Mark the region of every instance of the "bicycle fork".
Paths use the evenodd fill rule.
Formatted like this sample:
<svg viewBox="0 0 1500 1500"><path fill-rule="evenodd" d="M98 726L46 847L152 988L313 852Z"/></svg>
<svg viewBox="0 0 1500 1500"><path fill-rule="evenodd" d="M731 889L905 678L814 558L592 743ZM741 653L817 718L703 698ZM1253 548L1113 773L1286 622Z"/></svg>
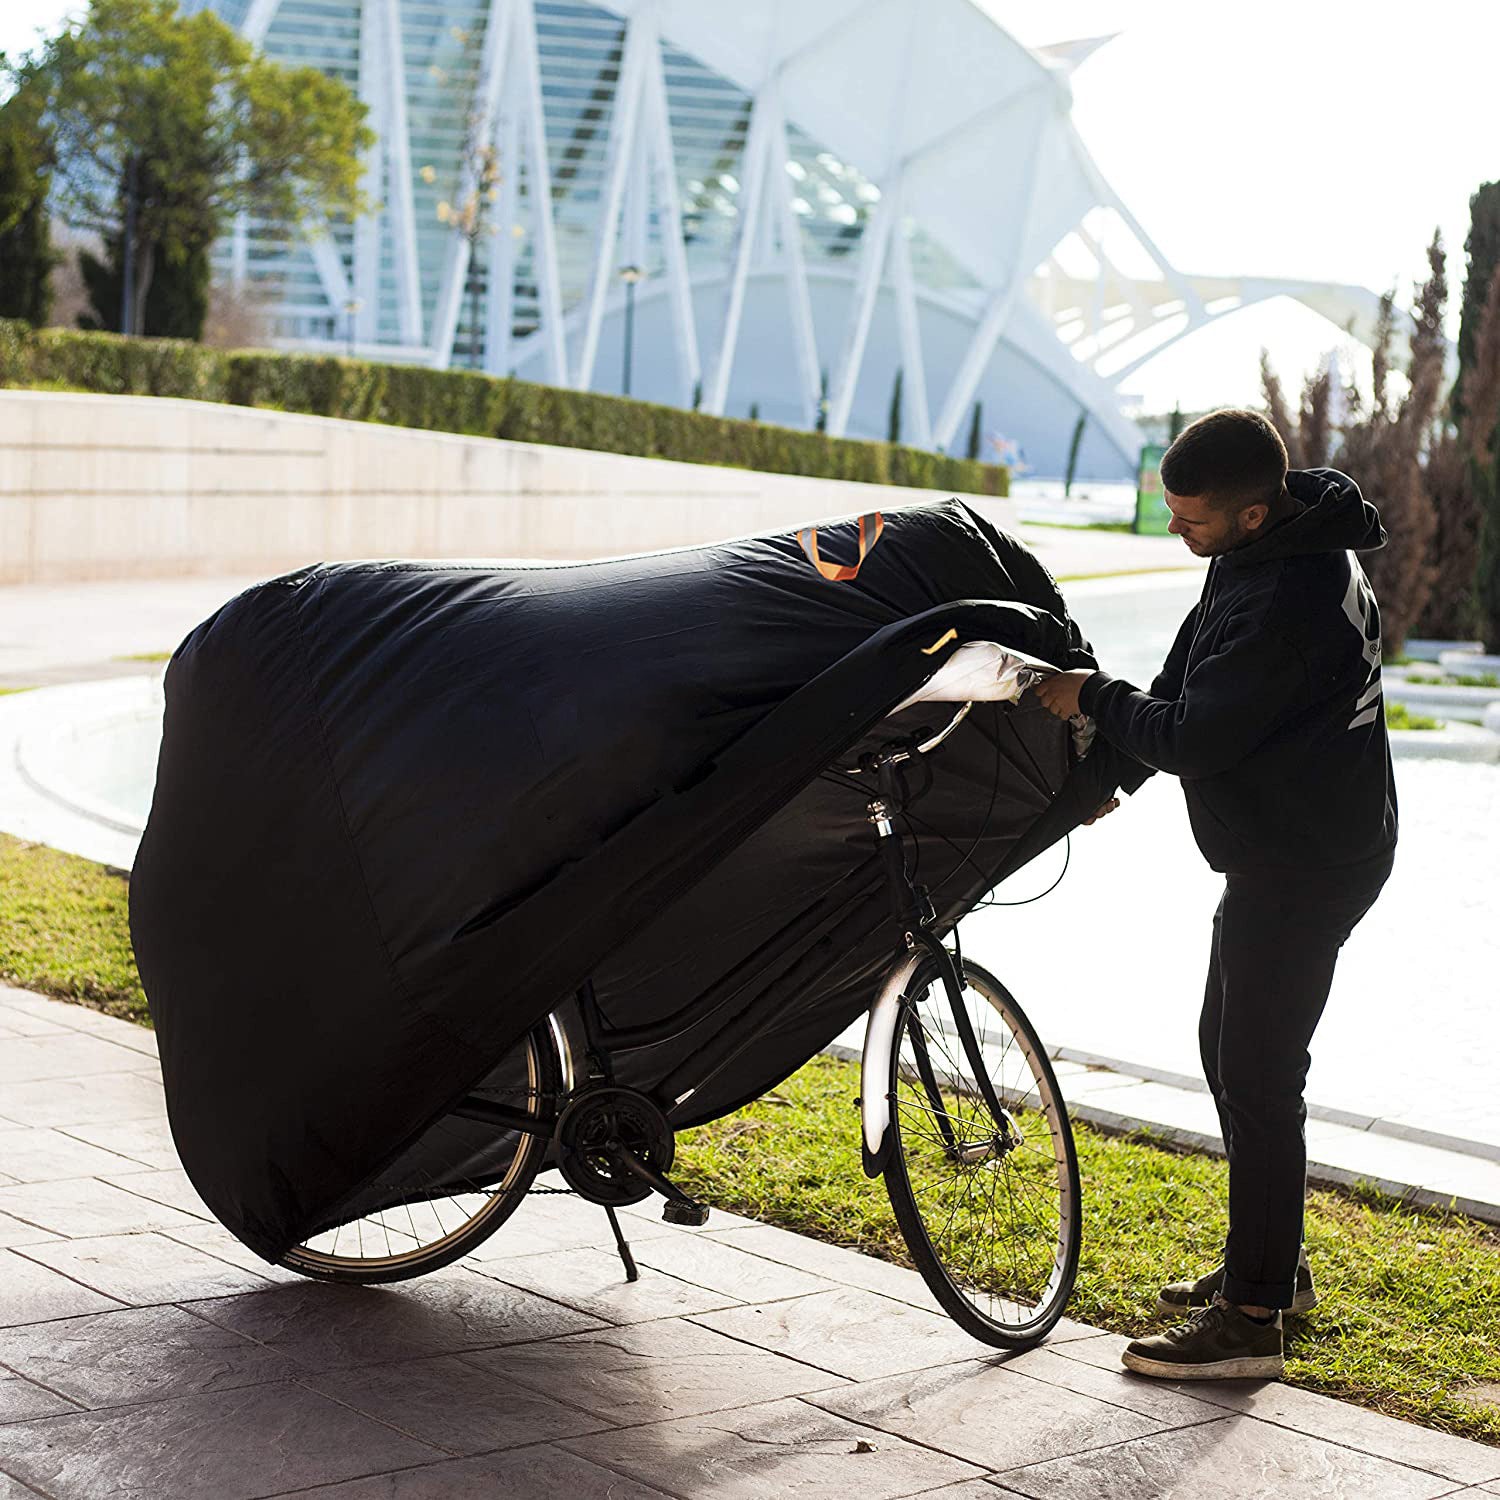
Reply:
<svg viewBox="0 0 1500 1500"><path fill-rule="evenodd" d="M890 1090L892 1049L899 1049L901 1030L917 998L908 993L925 958L930 958L936 966L977 1092L998 1128L988 1140L960 1141L943 1102L942 1083L934 1070L920 1021L909 1028L919 1076L948 1154L966 1166L1003 1156L1022 1142L1016 1125L996 1094L973 1023L964 1003L962 978L952 955L930 928L936 917L924 890L912 883L906 871L903 845L893 822L902 798L897 765L907 752L881 755L874 764L881 790L867 804L895 913L903 926L908 955L891 970L869 1014L861 1073L862 1161L867 1177L883 1173L893 1139L889 1128L896 1095Z"/></svg>

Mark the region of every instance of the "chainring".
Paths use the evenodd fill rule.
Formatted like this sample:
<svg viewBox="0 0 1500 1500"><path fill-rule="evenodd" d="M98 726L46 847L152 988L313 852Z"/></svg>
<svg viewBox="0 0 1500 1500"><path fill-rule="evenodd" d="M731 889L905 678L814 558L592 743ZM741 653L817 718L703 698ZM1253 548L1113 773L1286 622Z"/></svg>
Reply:
<svg viewBox="0 0 1500 1500"><path fill-rule="evenodd" d="M607 1085L589 1089L570 1102L559 1118L556 1131L560 1173L574 1191L587 1200L608 1207L623 1207L650 1198L653 1188L622 1165L607 1145L611 1140L660 1175L670 1170L675 1154L675 1137L662 1112L650 1099L635 1090L623 1086Z"/></svg>

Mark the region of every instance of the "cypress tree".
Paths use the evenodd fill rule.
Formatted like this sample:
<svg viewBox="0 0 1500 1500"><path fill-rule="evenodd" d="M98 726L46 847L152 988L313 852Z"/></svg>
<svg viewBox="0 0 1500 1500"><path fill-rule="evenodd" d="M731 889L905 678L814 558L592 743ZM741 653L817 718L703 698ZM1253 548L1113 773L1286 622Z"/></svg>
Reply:
<svg viewBox="0 0 1500 1500"><path fill-rule="evenodd" d="M1073 432L1068 456L1065 480L1065 498L1069 496L1076 469L1077 459L1087 419L1087 411L1080 411Z"/></svg>
<svg viewBox="0 0 1500 1500"><path fill-rule="evenodd" d="M981 453L982 429L982 403L977 400L974 404L966 456L970 460L979 460Z"/></svg>
<svg viewBox="0 0 1500 1500"><path fill-rule="evenodd" d="M894 383L888 423L888 441L894 445L901 441L901 428L903 371L898 367Z"/></svg>

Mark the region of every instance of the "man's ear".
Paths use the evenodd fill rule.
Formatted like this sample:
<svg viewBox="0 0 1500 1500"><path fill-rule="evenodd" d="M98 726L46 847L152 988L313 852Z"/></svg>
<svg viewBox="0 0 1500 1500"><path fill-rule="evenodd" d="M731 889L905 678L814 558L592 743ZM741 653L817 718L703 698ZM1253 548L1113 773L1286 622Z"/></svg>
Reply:
<svg viewBox="0 0 1500 1500"><path fill-rule="evenodd" d="M1256 504L1248 507L1240 513L1242 524L1247 531L1257 531L1262 527L1269 514L1269 507L1263 504Z"/></svg>

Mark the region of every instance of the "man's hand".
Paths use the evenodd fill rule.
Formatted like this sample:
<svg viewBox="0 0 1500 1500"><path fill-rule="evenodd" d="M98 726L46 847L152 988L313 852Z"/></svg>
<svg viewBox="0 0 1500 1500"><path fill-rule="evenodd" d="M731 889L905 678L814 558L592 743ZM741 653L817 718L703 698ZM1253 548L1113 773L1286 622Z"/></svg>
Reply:
<svg viewBox="0 0 1500 1500"><path fill-rule="evenodd" d="M1110 798L1098 808L1092 816L1084 820L1082 826L1091 826L1097 821L1119 808L1120 802L1118 798Z"/></svg>
<svg viewBox="0 0 1500 1500"><path fill-rule="evenodd" d="M1056 716L1067 719L1080 713L1079 696L1083 684L1092 674L1092 670L1076 669L1057 673L1044 679L1031 690L1047 710Z"/></svg>

